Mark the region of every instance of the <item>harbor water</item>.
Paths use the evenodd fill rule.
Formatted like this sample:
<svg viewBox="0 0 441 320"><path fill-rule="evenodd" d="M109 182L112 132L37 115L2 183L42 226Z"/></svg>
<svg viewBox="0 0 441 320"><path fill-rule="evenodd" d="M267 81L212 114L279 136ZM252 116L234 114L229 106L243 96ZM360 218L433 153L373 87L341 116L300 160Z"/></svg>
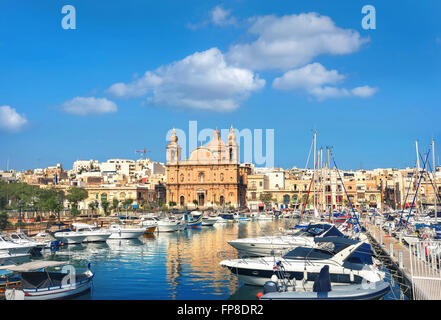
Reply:
<svg viewBox="0 0 441 320"><path fill-rule="evenodd" d="M215 300L257 300L256 295L262 288L243 284L227 269L220 266L219 262L223 260L237 258L237 252L226 242L233 239L280 234L280 229L295 225L295 221L288 219L276 219L271 221L255 221L233 222L169 233L157 233L132 240L108 240L102 243L86 243L78 245L70 245L52 253L46 251L41 259L48 260L69 261L70 265L74 266L77 273L85 271L89 262L95 275L92 290L76 299L108 300ZM390 280L393 288L385 297L385 301L403 298L402 292L394 280ZM389 273L387 279L391 278Z"/></svg>

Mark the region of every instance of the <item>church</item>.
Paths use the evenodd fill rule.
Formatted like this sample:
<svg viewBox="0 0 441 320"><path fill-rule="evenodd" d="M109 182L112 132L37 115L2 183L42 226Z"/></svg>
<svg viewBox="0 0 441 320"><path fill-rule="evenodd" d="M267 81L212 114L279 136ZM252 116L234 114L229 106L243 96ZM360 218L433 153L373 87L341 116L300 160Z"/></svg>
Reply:
<svg viewBox="0 0 441 320"><path fill-rule="evenodd" d="M233 127L231 126L228 137L227 145L221 140L219 129L215 130L212 138L206 145L198 147L190 153L189 159L181 160L181 149L174 128L166 152L167 196L167 203L173 202L181 209L186 208L190 209L198 207L199 209L210 208L227 208L231 207L238 208L246 206L247 176L251 170L250 165L241 165L239 161L239 149Z"/></svg>

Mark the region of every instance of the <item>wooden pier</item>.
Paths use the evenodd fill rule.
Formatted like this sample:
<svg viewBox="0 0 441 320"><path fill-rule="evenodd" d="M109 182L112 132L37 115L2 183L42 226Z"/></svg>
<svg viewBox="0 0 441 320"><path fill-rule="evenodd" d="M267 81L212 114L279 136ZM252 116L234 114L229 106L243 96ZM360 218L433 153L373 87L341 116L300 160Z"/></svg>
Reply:
<svg viewBox="0 0 441 320"><path fill-rule="evenodd" d="M441 300L441 273L438 255L433 255L427 250L427 246L421 247L418 256L415 254L418 243L409 247L377 226L365 220L364 225L371 244L378 257L386 266L390 270L407 297L414 300ZM433 258L427 260L428 256Z"/></svg>

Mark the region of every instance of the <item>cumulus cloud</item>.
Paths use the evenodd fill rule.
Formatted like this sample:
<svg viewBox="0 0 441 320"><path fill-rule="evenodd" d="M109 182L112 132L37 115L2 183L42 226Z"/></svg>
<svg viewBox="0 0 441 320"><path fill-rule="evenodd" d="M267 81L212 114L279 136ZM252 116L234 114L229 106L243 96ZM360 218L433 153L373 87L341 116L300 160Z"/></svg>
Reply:
<svg viewBox="0 0 441 320"><path fill-rule="evenodd" d="M227 111L236 109L240 104L251 92L261 89L265 84L265 80L261 79L251 71L243 68L234 67L227 64L222 53L216 47L202 52L197 52L183 59L161 67L153 71L147 71L142 78L129 83L118 83L111 86L107 91L118 98L148 96L148 102L157 105L210 110L217 111Z"/></svg>
<svg viewBox="0 0 441 320"><path fill-rule="evenodd" d="M288 71L280 77L274 79L272 86L274 89L288 91L302 91L320 100L331 98L347 97L354 96L364 98L370 97L378 91L378 88L374 88L367 86L357 87L353 89L349 90L345 88L341 88L334 86L344 81L346 77L338 72L337 70L327 70L324 66L319 63L312 63L301 68Z"/></svg>
<svg viewBox="0 0 441 320"><path fill-rule="evenodd" d="M286 70L304 65L311 62L317 56L326 54L333 55L341 55L348 54L358 51L369 39L361 37L357 31L349 29L344 29L337 27L331 18L313 12L299 14L287 15L280 17L273 15L256 17L249 19L252 23L248 31L252 34L257 36L256 40L250 43L242 43L231 46L226 55L228 61L238 66L249 68L253 70L274 69Z"/></svg>
<svg viewBox="0 0 441 320"><path fill-rule="evenodd" d="M17 132L21 130L28 122L24 114L18 114L15 108L13 108L7 105L3 105L5 106L0 106L0 130L8 132Z"/></svg>
<svg viewBox="0 0 441 320"><path fill-rule="evenodd" d="M77 115L84 116L88 115L97 114L113 113L117 111L117 107L115 103L105 98L85 97L76 97L71 100L64 102L61 106L61 110L67 113Z"/></svg>
<svg viewBox="0 0 441 320"><path fill-rule="evenodd" d="M352 89L351 92L352 94L359 97L365 98L373 96L379 89L378 88L374 88L367 86L363 86Z"/></svg>
<svg viewBox="0 0 441 320"><path fill-rule="evenodd" d="M210 17L213 24L220 26L224 26L237 24L236 23L236 18L232 16L231 15L231 10L224 9L221 5L219 5L212 9L210 13Z"/></svg>
<svg viewBox="0 0 441 320"><path fill-rule="evenodd" d="M218 5L208 12L208 17L203 21L199 23L187 23L187 27L193 30L197 30L198 29L206 26L212 24L220 27L233 26L238 24L237 19L231 15L231 10L227 9L224 9L222 5Z"/></svg>

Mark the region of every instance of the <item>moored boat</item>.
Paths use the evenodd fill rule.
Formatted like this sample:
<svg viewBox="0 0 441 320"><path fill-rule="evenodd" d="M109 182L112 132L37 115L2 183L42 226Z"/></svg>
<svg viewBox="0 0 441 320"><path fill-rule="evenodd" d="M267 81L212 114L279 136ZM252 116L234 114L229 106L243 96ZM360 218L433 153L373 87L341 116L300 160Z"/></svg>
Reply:
<svg viewBox="0 0 441 320"><path fill-rule="evenodd" d="M108 230L112 233L108 239L135 239L140 237L145 232L147 228L138 226L128 226L121 224L111 224Z"/></svg>
<svg viewBox="0 0 441 320"><path fill-rule="evenodd" d="M93 225L91 225L83 223L73 223L72 226L74 227L76 231L81 233L87 237L82 241L85 242L104 242L110 237L112 233L108 230L104 229L100 229Z"/></svg>
<svg viewBox="0 0 441 320"><path fill-rule="evenodd" d="M54 272L49 272L45 269L49 267L56 267L66 265L68 262L50 261L33 261L22 265L6 267L0 267L7 270L19 274L21 279L20 286L13 288L6 288L5 293L6 300L46 300L70 298L90 290L94 274L90 269L90 262L88 268L84 273L78 274ZM34 271L42 269L45 271Z"/></svg>
<svg viewBox="0 0 441 320"><path fill-rule="evenodd" d="M280 280L277 276L273 276L272 280L265 283L263 294L259 293L258 296L260 300L377 300L383 298L390 290L390 284L383 280L370 283L366 282L359 284L337 285L331 285L329 270L329 266L325 265L320 271L319 275L315 280L312 288L306 289L299 283L295 281L285 281L285 279Z"/></svg>
<svg viewBox="0 0 441 320"><path fill-rule="evenodd" d="M351 239L340 237L327 237L323 238L314 238L314 242L329 243L319 248L298 247L282 256L226 260L219 262L222 266L226 267L244 283L251 285L263 286L265 282L270 280L275 271L275 267L280 266L284 268L284 276L290 279L302 280L304 286L311 285L318 275L321 268L325 265L330 265L331 283L336 285L345 284L358 284L365 280L371 282L383 280L385 276L384 272L379 271L373 263L371 247L367 243Z"/></svg>
<svg viewBox="0 0 441 320"><path fill-rule="evenodd" d="M55 238L62 241L63 243L72 244L78 244L82 243L84 239L88 236L80 232L74 231L65 231L55 232L54 235Z"/></svg>

